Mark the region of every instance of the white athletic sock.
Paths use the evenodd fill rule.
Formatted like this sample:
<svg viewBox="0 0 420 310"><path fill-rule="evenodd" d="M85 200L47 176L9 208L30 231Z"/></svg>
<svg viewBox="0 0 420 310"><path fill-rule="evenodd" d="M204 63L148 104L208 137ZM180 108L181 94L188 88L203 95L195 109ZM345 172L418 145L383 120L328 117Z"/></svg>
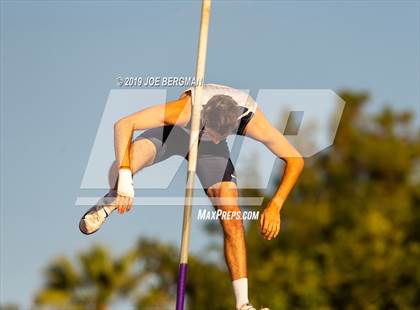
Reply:
<svg viewBox="0 0 420 310"><path fill-rule="evenodd" d="M236 308L238 309L245 304L249 302L248 297L248 282L247 278L241 278L236 280L232 281L233 288L236 302Z"/></svg>

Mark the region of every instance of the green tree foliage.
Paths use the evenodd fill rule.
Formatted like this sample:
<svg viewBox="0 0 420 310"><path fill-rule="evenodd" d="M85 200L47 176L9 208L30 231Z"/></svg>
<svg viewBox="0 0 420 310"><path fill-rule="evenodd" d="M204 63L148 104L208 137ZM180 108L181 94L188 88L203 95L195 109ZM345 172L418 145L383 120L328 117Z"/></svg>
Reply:
<svg viewBox="0 0 420 310"><path fill-rule="evenodd" d="M258 237L258 226L253 224L247 235L248 244L251 293L261 303L268 303L274 309L414 309L420 306L420 253L419 230L420 224L418 212L419 200L419 138L411 132L411 115L405 112L398 113L388 108L371 118L363 113L363 108L368 100L368 94L344 92L340 95L347 103L334 145L314 158L308 160L298 185L282 211L282 230L280 238L273 242L267 242Z"/></svg>
<svg viewBox="0 0 420 310"><path fill-rule="evenodd" d="M255 305L269 306L272 310L293 309L420 309L420 217L420 150L418 132L414 132L411 114L386 108L375 115L365 113L365 106L369 99L368 94L345 91L340 95L347 103L333 147L307 160L301 179L282 210L282 231L275 241L266 241L260 236L258 222L252 222L247 229L247 237L250 298ZM174 305L178 267L178 251L173 247L149 240L143 240L120 259L113 259L105 249L97 248L79 256L79 268L75 268L66 258L57 259L46 268L46 285L36 297L37 304L52 305L52 309L68 309L69 304L75 309L87 309L92 304L98 309L109 304L116 295L129 296L138 309L172 309ZM204 257L190 256L187 292L188 309L233 309L233 294L226 268L221 264L208 262ZM224 253L219 249L221 261ZM255 191L243 194L256 195Z"/></svg>
<svg viewBox="0 0 420 310"><path fill-rule="evenodd" d="M59 257L50 263L44 272L46 280L44 286L35 297L35 304L37 309L70 309L75 310L82 309L107 309L110 302L117 296L127 296L138 284L143 278L143 274L134 269L137 258L135 251L129 251L119 258L115 259L105 247L97 246L87 252L79 254L76 266L68 259L64 257Z"/></svg>

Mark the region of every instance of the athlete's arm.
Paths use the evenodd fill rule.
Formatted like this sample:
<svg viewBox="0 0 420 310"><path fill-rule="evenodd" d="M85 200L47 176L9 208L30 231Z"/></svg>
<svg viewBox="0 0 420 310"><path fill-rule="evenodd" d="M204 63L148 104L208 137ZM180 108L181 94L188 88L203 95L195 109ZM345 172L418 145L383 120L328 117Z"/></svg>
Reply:
<svg viewBox="0 0 420 310"><path fill-rule="evenodd" d="M300 154L274 126L272 126L261 111L258 108L255 114L249 123L246 128L246 136L250 137L262 143L275 155L285 161L286 164L282 179L276 192L267 207L264 211L260 221L262 233L266 239L270 240L278 235L280 228L280 219L279 214L284 202L288 196L296 182L303 168L304 164L303 158Z"/></svg>

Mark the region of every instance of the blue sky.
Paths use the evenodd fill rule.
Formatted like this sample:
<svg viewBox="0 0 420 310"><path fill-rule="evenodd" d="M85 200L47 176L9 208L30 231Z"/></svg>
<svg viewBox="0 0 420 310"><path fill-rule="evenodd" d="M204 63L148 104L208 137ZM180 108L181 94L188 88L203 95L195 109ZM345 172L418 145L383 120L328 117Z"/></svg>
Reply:
<svg viewBox="0 0 420 310"><path fill-rule="evenodd" d="M107 244L118 254L129 247L141 236L151 236L179 245L182 208L169 206L137 208L128 216L113 219L97 234L88 238L78 232L77 223L84 209L73 205L80 192L80 185L110 90L115 89L115 77L120 76L194 76L200 4L192 1L31 1L1 1L1 8L1 273L0 302L15 302L26 306L42 282L42 269L54 255L63 254L71 256L97 242ZM420 25L419 2L415 1L229 1L213 3L207 57L206 81L247 89L254 95L262 88L331 89L337 92L344 88L369 91L372 97L369 109L378 110L386 103L397 109L411 109L419 117L419 33ZM202 223L193 222L191 250L197 254L209 241L202 229ZM169 88L168 97L177 97L182 88Z"/></svg>

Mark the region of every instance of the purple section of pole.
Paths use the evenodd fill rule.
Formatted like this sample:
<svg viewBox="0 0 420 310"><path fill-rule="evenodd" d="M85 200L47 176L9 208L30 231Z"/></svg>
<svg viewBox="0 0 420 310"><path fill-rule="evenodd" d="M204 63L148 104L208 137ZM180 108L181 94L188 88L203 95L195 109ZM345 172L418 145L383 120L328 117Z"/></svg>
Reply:
<svg viewBox="0 0 420 310"><path fill-rule="evenodd" d="M183 310L184 308L185 291L186 287L186 283L188 266L186 263L181 263L179 266L179 270L177 288L177 293L176 310Z"/></svg>

